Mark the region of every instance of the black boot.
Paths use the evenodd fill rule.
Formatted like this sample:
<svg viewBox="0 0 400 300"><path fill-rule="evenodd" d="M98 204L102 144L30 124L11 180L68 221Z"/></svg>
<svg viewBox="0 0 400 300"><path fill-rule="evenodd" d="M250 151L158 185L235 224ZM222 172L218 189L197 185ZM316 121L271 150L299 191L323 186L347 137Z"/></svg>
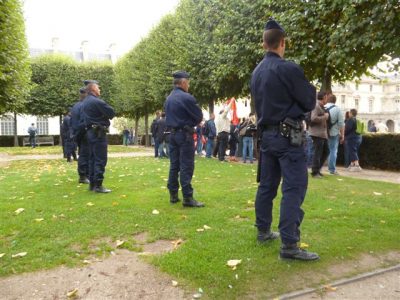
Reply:
<svg viewBox="0 0 400 300"><path fill-rule="evenodd" d="M309 252L298 247L297 244L282 244L280 252L280 258L285 259L289 259L306 261L310 261L317 260L320 258L318 254L317 253Z"/></svg>
<svg viewBox="0 0 400 300"><path fill-rule="evenodd" d="M204 203L200 202L196 200L192 197L184 197L183 202L183 206L188 207L204 207Z"/></svg>
<svg viewBox="0 0 400 300"><path fill-rule="evenodd" d="M278 232L273 232L270 230L260 230L259 228L257 236L257 240L260 242L265 242L273 240L278 239L280 235Z"/></svg>
<svg viewBox="0 0 400 300"><path fill-rule="evenodd" d="M90 182L89 181L89 185L88 190L90 191L94 191L95 185L94 183Z"/></svg>
<svg viewBox="0 0 400 300"><path fill-rule="evenodd" d="M170 192L170 203L172 204L176 204L174 203L180 202L180 200L178 196L178 194L179 193L175 192L176 193Z"/></svg>
<svg viewBox="0 0 400 300"><path fill-rule="evenodd" d="M98 181L98 183L97 181L94 188L94 192L99 193L110 193L111 191L111 190L106 188L103 186L102 185L102 181Z"/></svg>
<svg viewBox="0 0 400 300"><path fill-rule="evenodd" d="M79 179L79 183L88 184L90 183L89 179L85 176L84 175L80 175Z"/></svg>

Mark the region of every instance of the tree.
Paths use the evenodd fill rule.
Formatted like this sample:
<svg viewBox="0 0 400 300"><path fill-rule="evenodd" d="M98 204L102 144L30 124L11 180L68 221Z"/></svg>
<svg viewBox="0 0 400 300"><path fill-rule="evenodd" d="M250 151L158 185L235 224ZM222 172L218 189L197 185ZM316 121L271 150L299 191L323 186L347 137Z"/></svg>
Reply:
<svg viewBox="0 0 400 300"><path fill-rule="evenodd" d="M345 0L309 0L307 1L285 1L273 2L271 8L276 14L277 19L281 22L287 32L290 39L286 55L300 63L309 79L316 79L322 84L322 90L331 90L331 82L348 80L358 77L367 72L368 68L377 64L384 54L398 56L400 51L400 45L397 37L400 36L400 4L398 0L375 0L367 1Z"/></svg>
<svg viewBox="0 0 400 300"><path fill-rule="evenodd" d="M25 99L29 92L30 74L30 68L29 63L24 21L21 9L21 3L17 0L0 1L0 114L7 111L20 112L23 107Z"/></svg>
<svg viewBox="0 0 400 300"><path fill-rule="evenodd" d="M73 104L78 100L79 90L83 85L83 80L88 79L93 79L98 80L101 86L101 98L112 103L111 98L112 93L114 72L111 63L95 62L78 63L71 58L63 55L50 54L33 58L31 63L32 67L32 80L33 86L30 97L28 100L26 111L31 114L45 116L60 116L66 113Z"/></svg>

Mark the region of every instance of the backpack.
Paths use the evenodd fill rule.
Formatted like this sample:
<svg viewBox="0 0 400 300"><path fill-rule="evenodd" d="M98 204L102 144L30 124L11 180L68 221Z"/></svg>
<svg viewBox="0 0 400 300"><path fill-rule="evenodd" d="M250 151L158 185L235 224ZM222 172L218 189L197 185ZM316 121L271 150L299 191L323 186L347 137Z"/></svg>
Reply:
<svg viewBox="0 0 400 300"><path fill-rule="evenodd" d="M327 112L329 116L328 115L327 126L328 130L330 130L334 125L338 123L338 120L336 120L333 124L332 121L330 111L333 108L337 106L335 105L334 105L330 106L330 107L326 109L326 113Z"/></svg>
<svg viewBox="0 0 400 300"><path fill-rule="evenodd" d="M209 126L208 121L206 121L202 129L202 135L206 137L208 137L210 130L209 131Z"/></svg>
<svg viewBox="0 0 400 300"><path fill-rule="evenodd" d="M364 134L365 132L365 124L360 120L356 119L356 134Z"/></svg>

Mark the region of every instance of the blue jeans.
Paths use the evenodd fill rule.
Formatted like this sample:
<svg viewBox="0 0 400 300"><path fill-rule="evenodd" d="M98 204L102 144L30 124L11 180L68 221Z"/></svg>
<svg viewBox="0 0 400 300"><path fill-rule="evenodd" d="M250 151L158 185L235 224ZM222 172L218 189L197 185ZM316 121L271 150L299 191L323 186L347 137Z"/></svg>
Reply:
<svg viewBox="0 0 400 300"><path fill-rule="evenodd" d="M247 156L248 156L251 163L253 160L253 137L248 137L244 136L243 139L243 148L242 155L243 161L246 161Z"/></svg>
<svg viewBox="0 0 400 300"><path fill-rule="evenodd" d="M162 142L158 141L158 157L166 157L166 155L164 151L164 142Z"/></svg>
<svg viewBox="0 0 400 300"><path fill-rule="evenodd" d="M207 158L211 158L212 152L213 152L214 144L214 138L208 138L206 144L206 156Z"/></svg>
<svg viewBox="0 0 400 300"><path fill-rule="evenodd" d="M198 137L197 144L197 154L202 154L203 145L201 139L201 137Z"/></svg>
<svg viewBox="0 0 400 300"><path fill-rule="evenodd" d="M336 166L337 154L339 142L339 135L337 135L328 138L329 155L328 162L328 166L329 172L333 173L334 172L336 171Z"/></svg>

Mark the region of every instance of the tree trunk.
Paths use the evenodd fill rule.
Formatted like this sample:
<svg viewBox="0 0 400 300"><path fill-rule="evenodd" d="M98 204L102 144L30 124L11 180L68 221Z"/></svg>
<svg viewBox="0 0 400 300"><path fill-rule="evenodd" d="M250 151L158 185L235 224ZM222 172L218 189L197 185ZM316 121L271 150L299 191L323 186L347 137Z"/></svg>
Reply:
<svg viewBox="0 0 400 300"><path fill-rule="evenodd" d="M138 143L139 132L138 131L139 116L140 115L136 114L135 119L135 137L134 144L137 145Z"/></svg>
<svg viewBox="0 0 400 300"><path fill-rule="evenodd" d="M327 67L325 70L325 73L322 79L321 91L323 92L332 93L332 77L330 72Z"/></svg>
<svg viewBox="0 0 400 300"><path fill-rule="evenodd" d="M17 114L18 113L14 112L14 147L18 147L19 146L18 139L17 124Z"/></svg>
<svg viewBox="0 0 400 300"><path fill-rule="evenodd" d="M149 137L148 126L149 128L148 123L148 119L149 117L146 111L145 118L145 146L148 147L150 146Z"/></svg>
<svg viewBox="0 0 400 300"><path fill-rule="evenodd" d="M208 106L209 110L209 114L214 113L214 100L212 99L210 100L209 101Z"/></svg>

